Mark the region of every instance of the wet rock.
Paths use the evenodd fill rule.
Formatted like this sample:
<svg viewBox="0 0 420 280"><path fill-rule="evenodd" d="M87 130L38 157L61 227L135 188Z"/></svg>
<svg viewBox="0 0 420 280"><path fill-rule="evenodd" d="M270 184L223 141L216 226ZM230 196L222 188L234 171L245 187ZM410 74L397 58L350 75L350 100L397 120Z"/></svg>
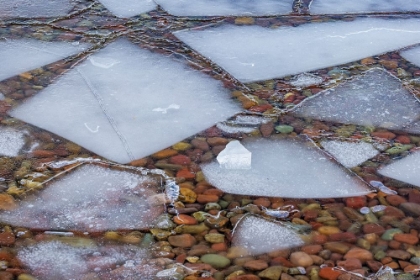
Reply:
<svg viewBox="0 0 420 280"><path fill-rule="evenodd" d="M382 240L384 240L388 241L393 240L394 235L397 234L402 233L402 231L401 230L397 228L392 228L394 229L389 229L384 232L381 237Z"/></svg>
<svg viewBox="0 0 420 280"><path fill-rule="evenodd" d="M272 280L276 280L280 279L282 272L284 272L284 267L280 266L271 266L266 269L262 271L258 274L258 276L264 279Z"/></svg>
<svg viewBox="0 0 420 280"><path fill-rule="evenodd" d="M162 150L152 155L153 158L158 159L162 159L177 155L179 153L175 150L171 149L164 149L166 150Z"/></svg>
<svg viewBox="0 0 420 280"><path fill-rule="evenodd" d="M210 243L223 243L224 241L225 236L223 234L215 233L210 233L205 235L205 240Z"/></svg>
<svg viewBox="0 0 420 280"><path fill-rule="evenodd" d="M302 247L301 250L301 251L306 253L310 255L317 254L322 250L322 246L318 244L314 244L312 245L307 245Z"/></svg>
<svg viewBox="0 0 420 280"><path fill-rule="evenodd" d="M0 193L0 210L13 210L17 205L14 198L11 195L3 193Z"/></svg>
<svg viewBox="0 0 420 280"><path fill-rule="evenodd" d="M331 267L322 267L319 272L319 276L323 278L324 279L331 280L335 280L343 273L339 271L334 269Z"/></svg>
<svg viewBox="0 0 420 280"><path fill-rule="evenodd" d="M243 267L249 270L254 271L259 271L267 268L268 266L267 262L263 260L252 260L245 263L244 263Z"/></svg>
<svg viewBox="0 0 420 280"><path fill-rule="evenodd" d="M168 238L168 242L173 246L178 247L187 248L191 247L196 243L196 239L190 234L180 234L182 235L171 236Z"/></svg>
<svg viewBox="0 0 420 280"><path fill-rule="evenodd" d="M184 155L179 154L179 155L172 156L169 160L169 161L171 164L182 165L187 165L191 163L191 159L188 157Z"/></svg>
<svg viewBox="0 0 420 280"><path fill-rule="evenodd" d="M407 234L399 233L393 236L393 239L399 242L406 243L411 244L409 245L414 245L418 243L419 242L419 238L415 235L411 234Z"/></svg>
<svg viewBox="0 0 420 280"><path fill-rule="evenodd" d="M205 254L207 255L203 255L200 259L203 263L209 264L213 267L217 269L221 269L226 267L230 265L231 261L227 258L221 255L215 254Z"/></svg>
<svg viewBox="0 0 420 280"><path fill-rule="evenodd" d="M191 142L192 146L203 151L207 151L210 150L209 144L207 142L205 138L194 138Z"/></svg>
<svg viewBox="0 0 420 280"><path fill-rule="evenodd" d="M307 253L303 252L293 252L290 256L290 260L294 265L298 266L307 267L312 265L313 264L313 260L312 259Z"/></svg>
<svg viewBox="0 0 420 280"><path fill-rule="evenodd" d="M179 233L198 234L203 232L209 230L209 227L208 227L203 223L196 225L182 225L176 228L175 227L175 232Z"/></svg>
<svg viewBox="0 0 420 280"><path fill-rule="evenodd" d="M387 206L384 211L384 214L389 217L402 218L406 217L405 216L404 212L401 210L395 207L391 206ZM400 206L402 209L402 204Z"/></svg>
<svg viewBox="0 0 420 280"><path fill-rule="evenodd" d="M355 209L359 209L365 206L366 206L366 197L348 197L350 198L346 198L345 201L346 206Z"/></svg>
<svg viewBox="0 0 420 280"><path fill-rule="evenodd" d="M400 208L406 213L413 216L418 217L420 216L420 204L411 202L400 203Z"/></svg>
<svg viewBox="0 0 420 280"><path fill-rule="evenodd" d="M386 201L393 206L397 206L401 204L407 202L407 201L404 197L397 195L389 195L386 197Z"/></svg>
<svg viewBox="0 0 420 280"><path fill-rule="evenodd" d="M322 226L318 228L318 232L325 235L329 235L339 233L341 233L341 231L338 227L330 226Z"/></svg>
<svg viewBox="0 0 420 280"><path fill-rule="evenodd" d="M193 203L196 201L197 195L195 192L187 188L180 188L180 193L179 200L185 203Z"/></svg>
<svg viewBox="0 0 420 280"><path fill-rule="evenodd" d="M368 223L363 225L363 231L365 234L369 234L374 233L379 235L384 233L385 232L385 228L380 225L376 223Z"/></svg>
<svg viewBox="0 0 420 280"><path fill-rule="evenodd" d="M406 251L402 250L389 250L385 253L387 253L387 256L401 260L407 260L411 258L411 254Z"/></svg>
<svg viewBox="0 0 420 280"><path fill-rule="evenodd" d="M198 223L196 219L195 218L188 215L182 214L178 214L180 215L174 216L173 220L176 224L181 225L194 225Z"/></svg>
<svg viewBox="0 0 420 280"><path fill-rule="evenodd" d="M288 134L292 132L293 132L294 129L293 126L285 125L279 125L275 127L275 130L279 132L280 133L284 134Z"/></svg>
<svg viewBox="0 0 420 280"><path fill-rule="evenodd" d="M331 252L342 254L343 254L347 253L350 249L350 247L348 244L340 242L329 242L325 244L324 243L324 248L329 251L329 254L331 254ZM324 256L320 255L325 259L329 259L330 257L329 255L325 256L328 258L324 258Z"/></svg>
<svg viewBox="0 0 420 280"><path fill-rule="evenodd" d="M359 259L363 263L370 260L373 260L373 256L371 252L365 249L363 249L355 247L355 248L350 249L344 256L344 258L345 260L353 258Z"/></svg>
<svg viewBox="0 0 420 280"><path fill-rule="evenodd" d="M337 266L341 266L342 267L346 270L349 271L362 268L362 262L358 259L353 258L349 258L349 259L343 261L339 261L337 262Z"/></svg>
<svg viewBox="0 0 420 280"><path fill-rule="evenodd" d="M220 198L216 195L208 194L210 195L200 194L197 197L197 202L204 204L211 202L217 202L219 199Z"/></svg>
<svg viewBox="0 0 420 280"><path fill-rule="evenodd" d="M0 233L0 246L10 246L14 244L15 242L15 234L14 236L13 232L7 231Z"/></svg>

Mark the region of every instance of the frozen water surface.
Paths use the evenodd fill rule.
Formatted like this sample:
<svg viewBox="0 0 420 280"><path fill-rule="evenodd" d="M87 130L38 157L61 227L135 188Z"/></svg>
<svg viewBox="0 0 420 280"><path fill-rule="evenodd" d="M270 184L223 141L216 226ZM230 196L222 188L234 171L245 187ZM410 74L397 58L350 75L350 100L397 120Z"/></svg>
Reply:
<svg viewBox="0 0 420 280"><path fill-rule="evenodd" d="M60 135L98 154L116 162L123 163L152 154L235 114L240 111L239 106L229 99L229 94L220 82L171 59L137 47L126 40L120 39L91 56L88 60L70 71L44 90L11 112L12 116Z"/></svg>
<svg viewBox="0 0 420 280"><path fill-rule="evenodd" d="M24 134L23 132L8 128L0 128L0 156L14 157L18 155L20 150L21 150L25 143Z"/></svg>
<svg viewBox="0 0 420 280"><path fill-rule="evenodd" d="M346 142L335 140L328 141L322 141L321 144L324 149L332 155L335 159L346 167L350 168L354 167L379 154L379 151L374 148L371 144L364 142Z"/></svg>
<svg viewBox="0 0 420 280"><path fill-rule="evenodd" d="M420 11L419 3L418 0L384 0L380 1L372 0L354 0L350 1L346 0L313 0L310 5L310 14L335 14L358 13L385 12L410 12Z"/></svg>
<svg viewBox="0 0 420 280"><path fill-rule="evenodd" d="M237 16L253 16L274 15L289 14L292 10L293 0L183 0L179 1L167 0L157 0L156 2L171 14L179 16L228 16L232 15Z"/></svg>
<svg viewBox="0 0 420 280"><path fill-rule="evenodd" d="M381 175L389 177L404 182L420 187L420 164L419 166L420 158L420 152L417 151L411 154L404 158L394 162L386 166L378 171Z"/></svg>
<svg viewBox="0 0 420 280"><path fill-rule="evenodd" d="M75 5L76 1L70 0L0 0L0 19L9 18L30 18L51 17L65 16Z"/></svg>
<svg viewBox="0 0 420 280"><path fill-rule="evenodd" d="M230 142L226 145L225 149L220 152L217 157L217 161L218 161L221 167L228 169L251 169L251 160L252 154L243 146L242 146L240 142L236 140Z"/></svg>
<svg viewBox="0 0 420 280"><path fill-rule="evenodd" d="M0 59L1 63L0 72L0 81L16 75L45 65L65 58L83 51L87 49L89 45L87 44L77 44L65 42L49 42L31 39L16 39L8 40L10 39L0 40Z"/></svg>
<svg viewBox="0 0 420 280"><path fill-rule="evenodd" d="M252 154L252 169L245 170L224 169L216 162L200 165L208 182L225 192L244 195L253 195L275 197L304 198L319 198L356 196L370 193L369 189L358 179L346 173L325 154L309 142L305 142L295 139L255 139L242 143Z"/></svg>
<svg viewBox="0 0 420 280"><path fill-rule="evenodd" d="M101 3L116 16L122 18L127 18L131 17L154 10L156 7L156 3L152 0L126 0L122 1L114 0L99 0L100 4Z"/></svg>
<svg viewBox="0 0 420 280"><path fill-rule="evenodd" d="M239 80L243 82L248 82L271 79L341 64L397 49L420 42L420 20L415 19L388 20L370 18L366 19L359 19L349 22L310 23L295 27L285 26L274 29L257 26L242 26L226 25L199 30L185 30L174 33L178 38L206 57L214 61Z"/></svg>
<svg viewBox="0 0 420 280"><path fill-rule="evenodd" d="M277 223L269 221L265 219L253 216L247 216L240 221L234 231L232 245L235 246L239 246L245 248L250 254L255 255L271 252L277 250L296 247L304 245L304 242L300 236L295 231Z"/></svg>
<svg viewBox="0 0 420 280"><path fill-rule="evenodd" d="M400 52L400 54L403 58L420 67L420 47L416 47Z"/></svg>
<svg viewBox="0 0 420 280"><path fill-rule="evenodd" d="M102 231L112 229L137 229L148 228L153 224L154 220L163 210L163 205L157 204L150 198L158 194L157 183L152 178L125 171L119 171L88 164L80 167L64 177L53 182L33 198L29 198L23 201L16 210L0 213L0 220L11 224L30 228L63 230L76 229L86 231Z"/></svg>
<svg viewBox="0 0 420 280"><path fill-rule="evenodd" d="M307 99L298 106L294 111L295 115L323 120L349 124L354 124L370 126L376 126L394 129L402 128L406 125L420 117L420 104L410 92L404 88L399 80L385 71L380 69L373 69L354 79L331 89L326 90L311 98Z"/></svg>

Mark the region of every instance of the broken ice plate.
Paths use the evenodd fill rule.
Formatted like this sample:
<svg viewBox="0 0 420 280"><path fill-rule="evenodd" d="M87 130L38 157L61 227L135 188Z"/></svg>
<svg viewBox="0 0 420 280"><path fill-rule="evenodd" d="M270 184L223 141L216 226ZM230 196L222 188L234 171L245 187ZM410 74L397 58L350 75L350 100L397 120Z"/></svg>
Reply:
<svg viewBox="0 0 420 280"><path fill-rule="evenodd" d="M217 157L217 160L222 168L231 169L251 169L251 153L243 146L242 146L240 142L236 140L233 140L226 145L225 149L221 151Z"/></svg>

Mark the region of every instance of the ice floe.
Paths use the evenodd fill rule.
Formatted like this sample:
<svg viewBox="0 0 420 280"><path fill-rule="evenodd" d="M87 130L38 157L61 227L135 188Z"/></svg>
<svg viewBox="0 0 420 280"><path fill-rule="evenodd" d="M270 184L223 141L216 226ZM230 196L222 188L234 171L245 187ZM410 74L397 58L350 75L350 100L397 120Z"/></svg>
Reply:
<svg viewBox="0 0 420 280"><path fill-rule="evenodd" d="M313 0L310 5L310 14L337 14L360 13L385 12L413 12L420 11L419 4L417 0L388 0L384 1L368 0L354 0L350 1L344 0Z"/></svg>
<svg viewBox="0 0 420 280"><path fill-rule="evenodd" d="M181 40L206 57L218 64L240 81L249 82L277 78L350 62L370 56L379 54L420 42L420 20L416 19L385 20L381 19L367 18L369 19L359 19L349 22L310 23L294 27L286 26L273 29L256 26L243 26L225 25L199 30L185 30L173 33Z"/></svg>
<svg viewBox="0 0 420 280"><path fill-rule="evenodd" d="M251 139L242 143L252 154L252 168L248 170L223 169L216 161L200 165L208 182L225 192L244 195L253 195L275 197L304 198L319 198L356 196L366 194L370 192L369 188L356 177L351 176L335 163L331 161L329 157L313 144L296 139Z"/></svg>
<svg viewBox="0 0 420 280"><path fill-rule="evenodd" d="M420 152L418 150L404 158L396 161L378 170L378 173L384 176L392 178L407 183L420 187L420 164L419 166L420 158Z"/></svg>
<svg viewBox="0 0 420 280"><path fill-rule="evenodd" d="M306 87L312 85L317 85L323 82L323 78L309 73L302 73L292 78L289 82L292 86L299 88Z"/></svg>
<svg viewBox="0 0 420 280"><path fill-rule="evenodd" d="M345 166L349 168L354 167L379 154L379 150L375 149L373 145L365 142L348 142L336 140L326 140L321 142L322 147L329 153L339 162Z"/></svg>
<svg viewBox="0 0 420 280"><path fill-rule="evenodd" d="M126 163L137 158L143 157L158 151L230 117L240 111L240 106L230 99L229 93L220 82L169 58L140 48L124 39L120 39L94 54L87 60L68 72L54 83L11 112L12 116L50 131L68 139L106 158L121 163Z"/></svg>
<svg viewBox="0 0 420 280"><path fill-rule="evenodd" d="M222 168L231 169L251 169L251 162L252 154L243 146L242 146L240 142L236 140L233 140L226 145L225 149L220 152L217 157L217 160Z"/></svg>
<svg viewBox="0 0 420 280"><path fill-rule="evenodd" d="M14 225L30 228L56 230L67 230L74 229L86 231L101 231L113 229L137 229L148 228L154 223L154 219L163 212L163 203L153 198L160 195L159 183L153 178L126 171L115 170L92 164L86 164L59 179L55 179L38 195L23 200L17 209L0 213L0 220Z"/></svg>
<svg viewBox="0 0 420 280"><path fill-rule="evenodd" d="M25 143L24 132L9 128L0 128L0 156L14 157L18 155L20 150L21 150Z"/></svg>
<svg viewBox="0 0 420 280"><path fill-rule="evenodd" d="M0 68L0 81L16 75L45 65L65 58L83 51L88 48L89 44L83 43L76 44L67 42L49 42L31 39L9 39L1 40L0 38L0 60L3 64Z"/></svg>
<svg viewBox="0 0 420 280"><path fill-rule="evenodd" d="M420 67L420 47L416 47L400 52L400 54L403 58L416 65Z"/></svg>
<svg viewBox="0 0 420 280"><path fill-rule="evenodd" d="M399 80L385 71L380 69L373 69L350 81L344 83L334 88L326 90L312 97L307 99L294 109L294 114L299 116L342 123L381 127L393 129L401 129L406 125L420 117L420 104L414 96L414 95L404 88Z"/></svg>
<svg viewBox="0 0 420 280"><path fill-rule="evenodd" d="M123 18L127 18L135 16L144 13L154 10L157 7L155 2L152 0L127 0L123 1L113 0L97 0L101 3L111 12L118 17Z"/></svg>
<svg viewBox="0 0 420 280"><path fill-rule="evenodd" d="M72 0L0 0L0 19L11 18L30 18L51 17L65 16L75 5L76 1Z"/></svg>
<svg viewBox="0 0 420 280"><path fill-rule="evenodd" d="M159 5L169 13L178 16L256 16L279 15L290 13L292 10L293 0L184 0L180 1L166 0L155 0Z"/></svg>
<svg viewBox="0 0 420 280"><path fill-rule="evenodd" d="M249 254L256 255L270 252L282 249L287 249L304 245L304 241L297 232L278 223L269 221L265 219L254 216L246 216L239 222L234 231L233 236L232 245L244 248Z"/></svg>

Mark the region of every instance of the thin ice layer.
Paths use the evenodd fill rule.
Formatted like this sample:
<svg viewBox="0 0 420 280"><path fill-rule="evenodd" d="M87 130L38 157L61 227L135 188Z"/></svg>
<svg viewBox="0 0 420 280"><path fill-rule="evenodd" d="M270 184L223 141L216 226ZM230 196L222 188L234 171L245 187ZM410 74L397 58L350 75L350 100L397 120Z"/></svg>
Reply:
<svg viewBox="0 0 420 280"><path fill-rule="evenodd" d="M420 67L420 47L417 47L413 48L400 52L400 54L403 58L416 65Z"/></svg>
<svg viewBox="0 0 420 280"><path fill-rule="evenodd" d="M184 0L180 1L166 0L156 0L157 3L170 14L178 16L256 16L279 15L290 13L292 10L293 0Z"/></svg>
<svg viewBox="0 0 420 280"><path fill-rule="evenodd" d="M8 39L4 40L0 40L0 59L1 63L0 72L0 81L16 75L48 64L65 58L83 51L88 48L89 44L78 44L66 42L49 42L30 39Z"/></svg>
<svg viewBox="0 0 420 280"><path fill-rule="evenodd" d="M322 141L321 144L324 149L329 153L339 162L345 166L349 168L354 167L377 155L380 152L374 148L371 144L364 142L347 142L335 140L331 140L327 141Z"/></svg>
<svg viewBox="0 0 420 280"><path fill-rule="evenodd" d="M418 0L385 0L381 1L373 0L354 0L350 1L346 0L313 0L310 5L310 14L341 14L356 13L391 12L413 12L420 11L419 3Z"/></svg>
<svg viewBox="0 0 420 280"><path fill-rule="evenodd" d="M94 165L85 165L52 183L43 190L41 194L23 201L16 210L0 213L0 221L14 225L39 229L62 230L75 229L85 231L101 231L113 229L136 229L149 228L153 223L155 218L163 212L163 205L156 205L150 198L158 194L156 183L152 178L125 171L120 171Z"/></svg>
<svg viewBox="0 0 420 280"><path fill-rule="evenodd" d="M230 99L228 91L217 81L174 60L138 47L125 40L120 39L91 56L84 62L64 75L53 84L11 112L12 116L53 132L113 161L124 163L156 152L230 117L239 111L239 106Z"/></svg>
<svg viewBox="0 0 420 280"><path fill-rule="evenodd" d="M417 151L404 158L396 161L382 168L377 172L382 175L388 177L420 187L420 164L419 166L420 158L420 152Z"/></svg>
<svg viewBox="0 0 420 280"><path fill-rule="evenodd" d="M298 116L342 123L381 127L395 129L401 128L420 117L420 104L414 96L404 88L399 80L382 69L373 69L350 81L331 89L326 90L311 98L309 98L296 107L293 114Z"/></svg>
<svg viewBox="0 0 420 280"><path fill-rule="evenodd" d="M0 128L0 156L14 157L18 155L20 150L21 150L25 143L24 134L23 132L19 131L9 128Z"/></svg>
<svg viewBox="0 0 420 280"><path fill-rule="evenodd" d="M103 4L108 10L118 17L123 18L127 18L131 17L154 10L156 7L156 3L152 0L126 0L122 1L116 0L99 0L99 2Z"/></svg>
<svg viewBox="0 0 420 280"><path fill-rule="evenodd" d="M185 30L174 33L178 38L206 57L218 64L240 81L249 82L277 78L350 62L370 56L379 54L420 42L420 19L387 20L370 18L345 22L312 23L301 25L297 27L286 26L277 28L266 28L258 26L242 26L226 25L199 30Z"/></svg>
<svg viewBox="0 0 420 280"><path fill-rule="evenodd" d="M0 19L11 18L29 18L52 17L57 17L66 15L75 5L75 1L71 0L0 0Z"/></svg>
<svg viewBox="0 0 420 280"><path fill-rule="evenodd" d="M232 245L235 246L239 246L245 248L250 254L255 255L272 252L273 251L297 247L304 245L304 242L300 236L293 230L274 222L271 222L264 219L253 216L249 216L242 219L234 230Z"/></svg>
<svg viewBox="0 0 420 280"><path fill-rule="evenodd" d="M252 168L248 170L230 170L222 168L214 161L210 163L201 165L202 170L208 182L225 192L243 195L253 195L275 197L304 198L316 198L345 197L363 195L371 191L357 178L351 176L329 159L327 155L309 143L302 142L296 139L254 139L242 143L252 154Z"/></svg>

